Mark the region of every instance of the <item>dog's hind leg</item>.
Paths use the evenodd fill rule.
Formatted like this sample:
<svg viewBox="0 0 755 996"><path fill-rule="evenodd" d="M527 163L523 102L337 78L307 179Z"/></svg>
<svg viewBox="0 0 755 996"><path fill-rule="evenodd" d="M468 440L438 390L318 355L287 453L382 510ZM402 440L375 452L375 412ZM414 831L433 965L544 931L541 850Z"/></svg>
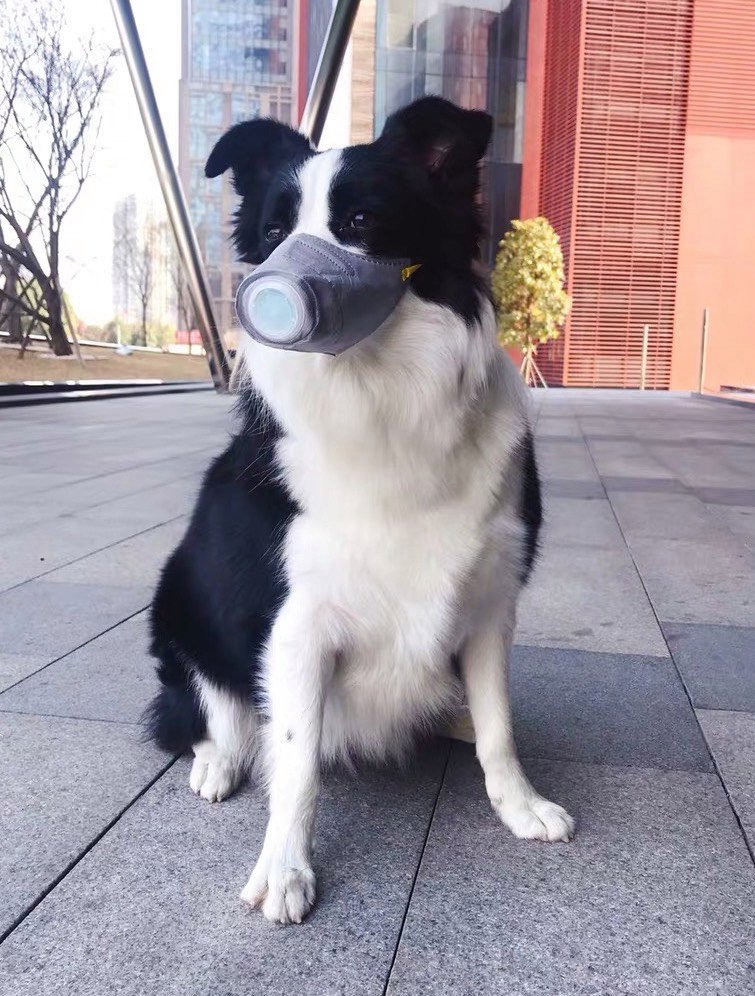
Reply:
<svg viewBox="0 0 755 996"><path fill-rule="evenodd" d="M469 639L461 654L461 669L476 736L476 751L484 773L487 792L493 807L500 819L517 837L547 841L569 841L574 834L575 822L562 807L541 797L531 785L520 765L513 736L508 683L508 666L514 629L513 620L509 623L482 629Z"/></svg>
<svg viewBox="0 0 755 996"><path fill-rule="evenodd" d="M256 735L258 727L257 715L251 702L228 690L219 688L202 677L196 677L195 683L206 719L207 738L193 745L194 758L190 775L190 787L198 795L210 802L221 801L232 793L246 774L251 764L256 745Z"/></svg>

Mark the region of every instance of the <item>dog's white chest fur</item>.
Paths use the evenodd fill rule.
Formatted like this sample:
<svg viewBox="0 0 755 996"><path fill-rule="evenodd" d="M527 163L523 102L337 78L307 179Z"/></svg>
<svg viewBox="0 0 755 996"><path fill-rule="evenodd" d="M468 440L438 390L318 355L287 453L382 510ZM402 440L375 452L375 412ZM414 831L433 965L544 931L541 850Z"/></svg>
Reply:
<svg viewBox="0 0 755 996"><path fill-rule="evenodd" d="M464 638L467 622L492 582L513 585L521 554L519 520L500 501L502 477L523 424L524 400L514 371L495 345L491 313L486 310L483 328L470 329L448 309L422 302L409 293L390 321L353 356L332 357L281 352L246 343L245 365L285 430L277 453L283 476L302 510L289 526L283 560L290 588L310 601L313 611L327 612L349 637L341 648L325 706L323 754L333 756L356 751L377 757L402 749L413 729L431 722L453 707L460 695L451 659Z"/></svg>

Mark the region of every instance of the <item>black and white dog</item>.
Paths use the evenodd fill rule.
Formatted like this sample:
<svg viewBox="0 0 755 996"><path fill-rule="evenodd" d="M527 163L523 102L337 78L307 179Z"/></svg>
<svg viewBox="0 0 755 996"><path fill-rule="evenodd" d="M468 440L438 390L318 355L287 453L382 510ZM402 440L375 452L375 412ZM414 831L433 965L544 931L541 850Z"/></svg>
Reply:
<svg viewBox="0 0 755 996"><path fill-rule="evenodd" d="M207 473L186 535L163 571L152 609L153 648L163 686L148 712L151 734L168 751L194 750L190 788L211 803L229 796L257 757L269 784L270 818L261 853L241 897L274 922L300 922L316 897L310 849L321 766L334 759L387 757L407 750L416 734L431 730L455 712L465 692L490 801L501 820L518 838L569 841L575 822L561 807L538 796L522 771L513 742L507 676L518 594L531 569L541 517L539 485L528 418L528 397L517 372L497 344L494 314L478 262L478 169L492 129L489 116L430 96L394 114L375 143L316 154L304 137L283 125L266 119L236 125L219 140L205 167L209 177L230 169L242 201L235 220L235 241L242 260L259 264L290 234L306 234L376 257L406 258L421 264L392 314L368 339L335 357L269 348L244 336L235 377L242 397L243 427Z"/></svg>

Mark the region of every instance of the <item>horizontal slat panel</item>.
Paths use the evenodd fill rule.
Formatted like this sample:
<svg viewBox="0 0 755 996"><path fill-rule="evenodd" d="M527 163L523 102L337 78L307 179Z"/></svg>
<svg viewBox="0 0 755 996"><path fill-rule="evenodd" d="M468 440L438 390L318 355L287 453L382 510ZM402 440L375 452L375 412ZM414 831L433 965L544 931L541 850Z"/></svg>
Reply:
<svg viewBox="0 0 755 996"><path fill-rule="evenodd" d="M688 120L690 128L716 133L729 133L732 129L755 133L755 2L751 0L696 0L693 25Z"/></svg>
<svg viewBox="0 0 755 996"><path fill-rule="evenodd" d="M550 344L542 350L542 368L558 382L582 386L639 386L643 327L650 324L647 379L649 387L668 388L670 378L684 153L692 0L585 0L580 102L573 120L553 122L544 130L544 164L550 166L548 136L578 124L579 139L571 181L568 275L574 305L565 330L566 341ZM566 194L548 200L549 186L541 183L542 212L550 217L558 231ZM551 105L551 113L565 112L564 103Z"/></svg>

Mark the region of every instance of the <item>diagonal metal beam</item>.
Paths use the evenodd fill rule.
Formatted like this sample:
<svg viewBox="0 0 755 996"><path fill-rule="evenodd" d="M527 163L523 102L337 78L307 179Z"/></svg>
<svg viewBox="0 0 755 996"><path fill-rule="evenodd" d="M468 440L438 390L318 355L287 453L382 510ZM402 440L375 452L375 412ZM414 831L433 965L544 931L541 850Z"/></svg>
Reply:
<svg viewBox="0 0 755 996"><path fill-rule="evenodd" d="M170 152L132 10L130 0L110 0L143 124L181 262L206 353L211 360L211 372L216 389L228 390L230 371L229 358L218 329L206 274L181 184Z"/></svg>
<svg viewBox="0 0 755 996"><path fill-rule="evenodd" d="M191 297L204 347L211 360L211 371L216 387L221 390L228 390L230 372L229 358L217 326L208 282L180 180L170 152L132 10L130 0L110 0L143 124ZM316 147L320 139L359 5L360 0L336 0L300 123L300 129Z"/></svg>
<svg viewBox="0 0 755 996"><path fill-rule="evenodd" d="M299 126L299 130L309 138L316 148L319 143L344 56L350 39L353 26L361 0L336 0L331 16Z"/></svg>

